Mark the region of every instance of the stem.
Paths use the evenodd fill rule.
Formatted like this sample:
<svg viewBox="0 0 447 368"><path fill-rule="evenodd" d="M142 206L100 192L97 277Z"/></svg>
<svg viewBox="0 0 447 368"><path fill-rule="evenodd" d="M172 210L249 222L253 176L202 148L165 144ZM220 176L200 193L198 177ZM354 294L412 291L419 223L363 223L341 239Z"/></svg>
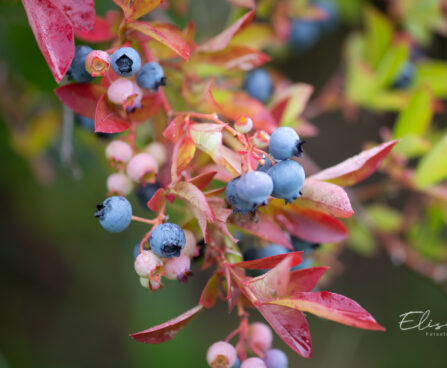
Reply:
<svg viewBox="0 0 447 368"><path fill-rule="evenodd" d="M156 218L152 220L136 216L132 216L131 219L134 221L145 223L153 225L155 225L159 220L160 219Z"/></svg>

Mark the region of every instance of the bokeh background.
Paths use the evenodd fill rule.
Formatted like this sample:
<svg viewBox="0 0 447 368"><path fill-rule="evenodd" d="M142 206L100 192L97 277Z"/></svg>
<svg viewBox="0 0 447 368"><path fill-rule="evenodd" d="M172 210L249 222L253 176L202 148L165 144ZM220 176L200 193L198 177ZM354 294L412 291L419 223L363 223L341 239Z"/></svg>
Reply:
<svg viewBox="0 0 447 368"><path fill-rule="evenodd" d="M206 347L228 334L237 324L236 316L227 314L224 302L202 313L172 341L156 346L137 343L127 335L167 320L195 305L209 274L197 270L186 286L168 281L161 291L150 293L141 287L133 269L132 248L146 228L140 224L134 224L122 234L114 235L102 230L93 216L95 205L103 200L108 167L103 156L105 142L80 129L74 131L74 163L62 166L60 157L61 106L52 91L56 85L34 39L20 1L0 2L0 204L0 291L0 367L77 367L205 367ZM421 331L400 331L398 327L399 315L408 311L430 309L433 320L447 323L447 296L445 291L414 273L391 263L389 258L379 250L373 257L362 257L346 248L339 258L345 270L331 282L330 290L353 298L372 313L388 331L384 333L363 331L308 316L314 347L314 357L308 361L294 354L276 336L274 345L288 352L291 367L445 367L447 363L446 337L428 337ZM322 168L334 164L360 151L364 141L378 140L378 127L393 123L395 116L388 114L374 115L362 110L356 125L348 125L339 113L325 114L312 121L321 133L306 145L307 152ZM275 66L296 81L308 82L320 88L339 66L345 37L356 26L340 25L305 55L287 55L278 59ZM199 34L204 37L218 33L224 26L230 6L223 0L193 0L188 16L196 22ZM48 121L37 126L50 132L30 147L23 144L30 133L26 123ZM435 39L429 51L432 55L445 60L447 56L447 42L440 37ZM96 1L97 14L114 7L111 1ZM145 215L132 196L136 215ZM252 318L261 319L256 311Z"/></svg>

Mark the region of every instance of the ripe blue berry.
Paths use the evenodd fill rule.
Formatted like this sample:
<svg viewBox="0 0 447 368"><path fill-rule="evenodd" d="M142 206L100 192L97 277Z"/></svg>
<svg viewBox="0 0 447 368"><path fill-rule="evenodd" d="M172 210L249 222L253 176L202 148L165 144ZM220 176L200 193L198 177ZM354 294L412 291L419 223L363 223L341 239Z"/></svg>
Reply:
<svg viewBox="0 0 447 368"><path fill-rule="evenodd" d="M241 362L239 358L240 357L236 357L236 360L232 368L240 368L241 364Z"/></svg>
<svg viewBox="0 0 447 368"><path fill-rule="evenodd" d="M247 202L251 203L253 209L261 205L266 205L268 198L271 194L273 190L273 182L270 176L266 173L259 171L252 171L246 173L242 175L235 185L238 197Z"/></svg>
<svg viewBox="0 0 447 368"><path fill-rule="evenodd" d="M277 160L284 160L289 159L293 156L297 156L300 157L302 152L302 145L305 141L301 141L298 135L295 130L289 127L280 127L273 132L270 138L269 145L269 150L272 156Z"/></svg>
<svg viewBox="0 0 447 368"><path fill-rule="evenodd" d="M238 195L236 191L236 183L241 179L239 178L235 178L228 183L225 191L227 200L233 207L234 214L235 213L240 212L243 214L247 213L248 211L252 211L254 210L251 203L247 201L242 200Z"/></svg>
<svg viewBox="0 0 447 368"><path fill-rule="evenodd" d="M291 160L284 160L274 165L268 172L272 179L273 183L273 189L272 196L278 198L284 199L286 203L290 203L301 195L301 189L304 183L305 177L305 172L301 165L295 161Z"/></svg>
<svg viewBox="0 0 447 368"><path fill-rule="evenodd" d="M137 83L141 88L145 89L149 89L157 91L160 86L166 86L166 80L163 69L158 63L154 62L149 62L144 64L140 71L138 72L137 77Z"/></svg>
<svg viewBox="0 0 447 368"><path fill-rule="evenodd" d="M306 253L310 253L312 252L320 246L320 244L316 243L312 243L297 237L296 236L292 236L291 238L291 242L295 251L303 251Z"/></svg>
<svg viewBox="0 0 447 368"><path fill-rule="evenodd" d="M137 197L138 201L139 204L145 209L149 211L152 211L148 208L147 204L149 200L153 197L155 193L161 186L157 183L148 183L144 185L139 185L135 193Z"/></svg>
<svg viewBox="0 0 447 368"><path fill-rule="evenodd" d="M331 31L335 29L338 23L338 9L335 3L331 1L320 0L316 2L316 5L326 13L326 18L318 22L319 27L322 31L327 32Z"/></svg>
<svg viewBox="0 0 447 368"><path fill-rule="evenodd" d="M185 247L186 239L185 235L183 231L178 225L171 223L165 223L155 227L152 231L150 236L149 241L152 251L160 257L165 258L179 257L182 250Z"/></svg>
<svg viewBox="0 0 447 368"><path fill-rule="evenodd" d="M137 243L136 243L133 249L133 259L135 260L140 252L140 242L139 242ZM143 250L150 250L149 245L146 241L143 246Z"/></svg>
<svg viewBox="0 0 447 368"><path fill-rule="evenodd" d="M415 68L413 63L411 62L406 62L402 67L400 72L396 79L394 81L392 85L393 88L398 89L404 89L410 86L415 76Z"/></svg>
<svg viewBox="0 0 447 368"><path fill-rule="evenodd" d="M252 97L257 99L262 102L266 102L269 98L272 92L273 86L270 74L264 69L260 68L252 71L247 74L244 81L243 87L246 92Z"/></svg>
<svg viewBox="0 0 447 368"><path fill-rule="evenodd" d="M270 244L267 246L259 249L257 253L257 259L262 258L288 253L289 251L288 249L280 245L276 244Z"/></svg>
<svg viewBox="0 0 447 368"><path fill-rule="evenodd" d="M132 207L129 201L125 197L119 196L113 196L106 199L102 204L97 206L98 210L95 215L99 220L102 227L110 232L117 233L122 231L126 229L129 225L131 221L132 213Z"/></svg>
<svg viewBox="0 0 447 368"><path fill-rule="evenodd" d="M85 61L88 55L93 49L88 46L83 45L81 46L77 46L75 50L75 54L70 67L67 73L68 77L73 79L78 82L83 83L87 83L93 80L93 78L87 71L85 67Z"/></svg>
<svg viewBox="0 0 447 368"><path fill-rule="evenodd" d="M310 20L296 19L292 21L289 40L290 40L291 47L297 51L302 52L309 50L318 40L320 35L320 31L317 22Z"/></svg>
<svg viewBox="0 0 447 368"><path fill-rule="evenodd" d="M257 171L267 172L270 168L272 165L271 161L267 159L266 159L264 164L262 165L258 164Z"/></svg>
<svg viewBox="0 0 447 368"><path fill-rule="evenodd" d="M285 353L282 351L278 349L271 349L266 352L263 359L267 367L268 368L288 368L288 359Z"/></svg>
<svg viewBox="0 0 447 368"><path fill-rule="evenodd" d="M120 76L126 77L135 74L140 69L141 65L141 60L140 56L136 50L130 47L123 47L116 50L112 55L111 62L114 72Z"/></svg>
<svg viewBox="0 0 447 368"><path fill-rule="evenodd" d="M76 123L85 130L89 131L94 132L95 124L94 120L80 115L76 115Z"/></svg>

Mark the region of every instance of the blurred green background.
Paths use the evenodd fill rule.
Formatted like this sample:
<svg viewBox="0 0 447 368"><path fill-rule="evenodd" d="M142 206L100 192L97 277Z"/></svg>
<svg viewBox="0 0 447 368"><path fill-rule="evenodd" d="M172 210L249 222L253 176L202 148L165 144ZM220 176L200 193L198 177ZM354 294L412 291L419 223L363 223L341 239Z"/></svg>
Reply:
<svg viewBox="0 0 447 368"><path fill-rule="evenodd" d="M95 205L103 200L108 169L102 154L105 143L83 131L74 131L74 157L82 172L80 179L74 179L72 171L60 164L58 139L42 156L38 162L28 159L18 147L11 125L27 119L26 112L38 115L43 107L60 106L52 91L56 85L36 44L19 1L0 2L0 63L1 99L0 148L1 165L0 184L1 212L0 282L2 299L0 305L0 367L206 367L205 354L209 345L225 336L237 326L235 315L228 315L224 302L202 313L172 341L156 346L135 342L128 335L174 317L195 305L209 274L195 269L195 276L185 285L167 281L162 291L151 293L141 287L133 268L132 248L146 229L144 225L134 224L122 234L113 235L104 231L93 216ZM392 265L385 253L373 258L363 258L347 250L340 257L345 271L332 282L330 290L353 298L368 310L388 331L383 333L358 330L309 316L309 323L313 339L314 357L309 361L296 356L276 337L273 345L288 352L290 367L444 367L447 363L446 337L426 337L423 331L400 331L398 327L399 315L408 311L430 309L432 320L447 323L447 297L444 291L414 273ZM379 126L394 122L394 116L375 116L363 111L357 125L347 125L338 113L325 114L312 122L320 129L320 135L308 142L307 151L321 167L326 167L358 152L364 141L377 139ZM350 29L344 26L324 38L309 54L281 59L276 66L294 80L308 82L320 87L339 65L343 40ZM202 34L214 34L223 28L229 8L225 1L193 1L189 12ZM432 52L445 59L447 49L444 40L435 40ZM102 14L112 6L110 1L96 1L98 14ZM36 178L36 170L52 179L45 184ZM145 215L132 197L136 215ZM11 122L11 110L24 114ZM34 109L22 110L22 103ZM257 312L253 312L253 319L261 319Z"/></svg>

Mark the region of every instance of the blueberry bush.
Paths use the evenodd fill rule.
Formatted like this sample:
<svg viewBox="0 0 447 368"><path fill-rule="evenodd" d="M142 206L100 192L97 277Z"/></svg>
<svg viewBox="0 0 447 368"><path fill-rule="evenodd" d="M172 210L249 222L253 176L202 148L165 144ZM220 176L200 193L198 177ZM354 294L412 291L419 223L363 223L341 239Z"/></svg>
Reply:
<svg viewBox="0 0 447 368"><path fill-rule="evenodd" d="M119 7L103 16L95 15L94 1L46 0L22 0L31 29L56 82L60 84L54 92L63 105L64 129L74 121L84 129L99 136L95 144L103 147L110 169L104 198L98 198L96 212L86 208L107 232L132 231L132 223L139 222L147 226L134 250L135 281L152 293L162 288L165 280L193 282L192 264L200 264L200 272L213 270L196 306L185 306L186 312L168 321L130 335L135 341L155 345L170 340L203 310L213 308L219 300L228 304L228 312L237 314L240 323L222 334L221 341L211 343L205 359L212 368L248 367L287 368L289 354L296 353L307 359L312 356L312 343L306 313L360 329L386 331L369 312L351 298L321 289L328 287L339 266L337 247L348 246L362 254L371 255L380 244L396 264L402 264L445 287L447 279L445 228L447 221L447 135L435 117L446 109L443 101L447 96L447 62L432 58L426 51L435 36L447 34L443 1L426 1L422 9L412 0L390 1L382 8L359 1L232 0L228 26L213 37L203 38L188 17L188 0L112 0ZM365 142L363 151L329 168L319 169L306 152L319 132L312 120L321 114L340 109L349 125L357 123L363 110L392 117L393 121L380 127L379 141ZM342 64L315 94L313 85L293 82L274 64L287 54L304 55L337 27L363 23L346 37ZM135 194L147 217L136 216L127 197ZM273 347L273 330L291 348L288 353ZM255 309L262 315L266 323L249 320ZM398 193L405 204L402 211L392 200ZM45 141L55 140L54 127L48 127ZM381 174L355 187L379 170ZM337 137L333 137L333 149L337 150Z"/></svg>

